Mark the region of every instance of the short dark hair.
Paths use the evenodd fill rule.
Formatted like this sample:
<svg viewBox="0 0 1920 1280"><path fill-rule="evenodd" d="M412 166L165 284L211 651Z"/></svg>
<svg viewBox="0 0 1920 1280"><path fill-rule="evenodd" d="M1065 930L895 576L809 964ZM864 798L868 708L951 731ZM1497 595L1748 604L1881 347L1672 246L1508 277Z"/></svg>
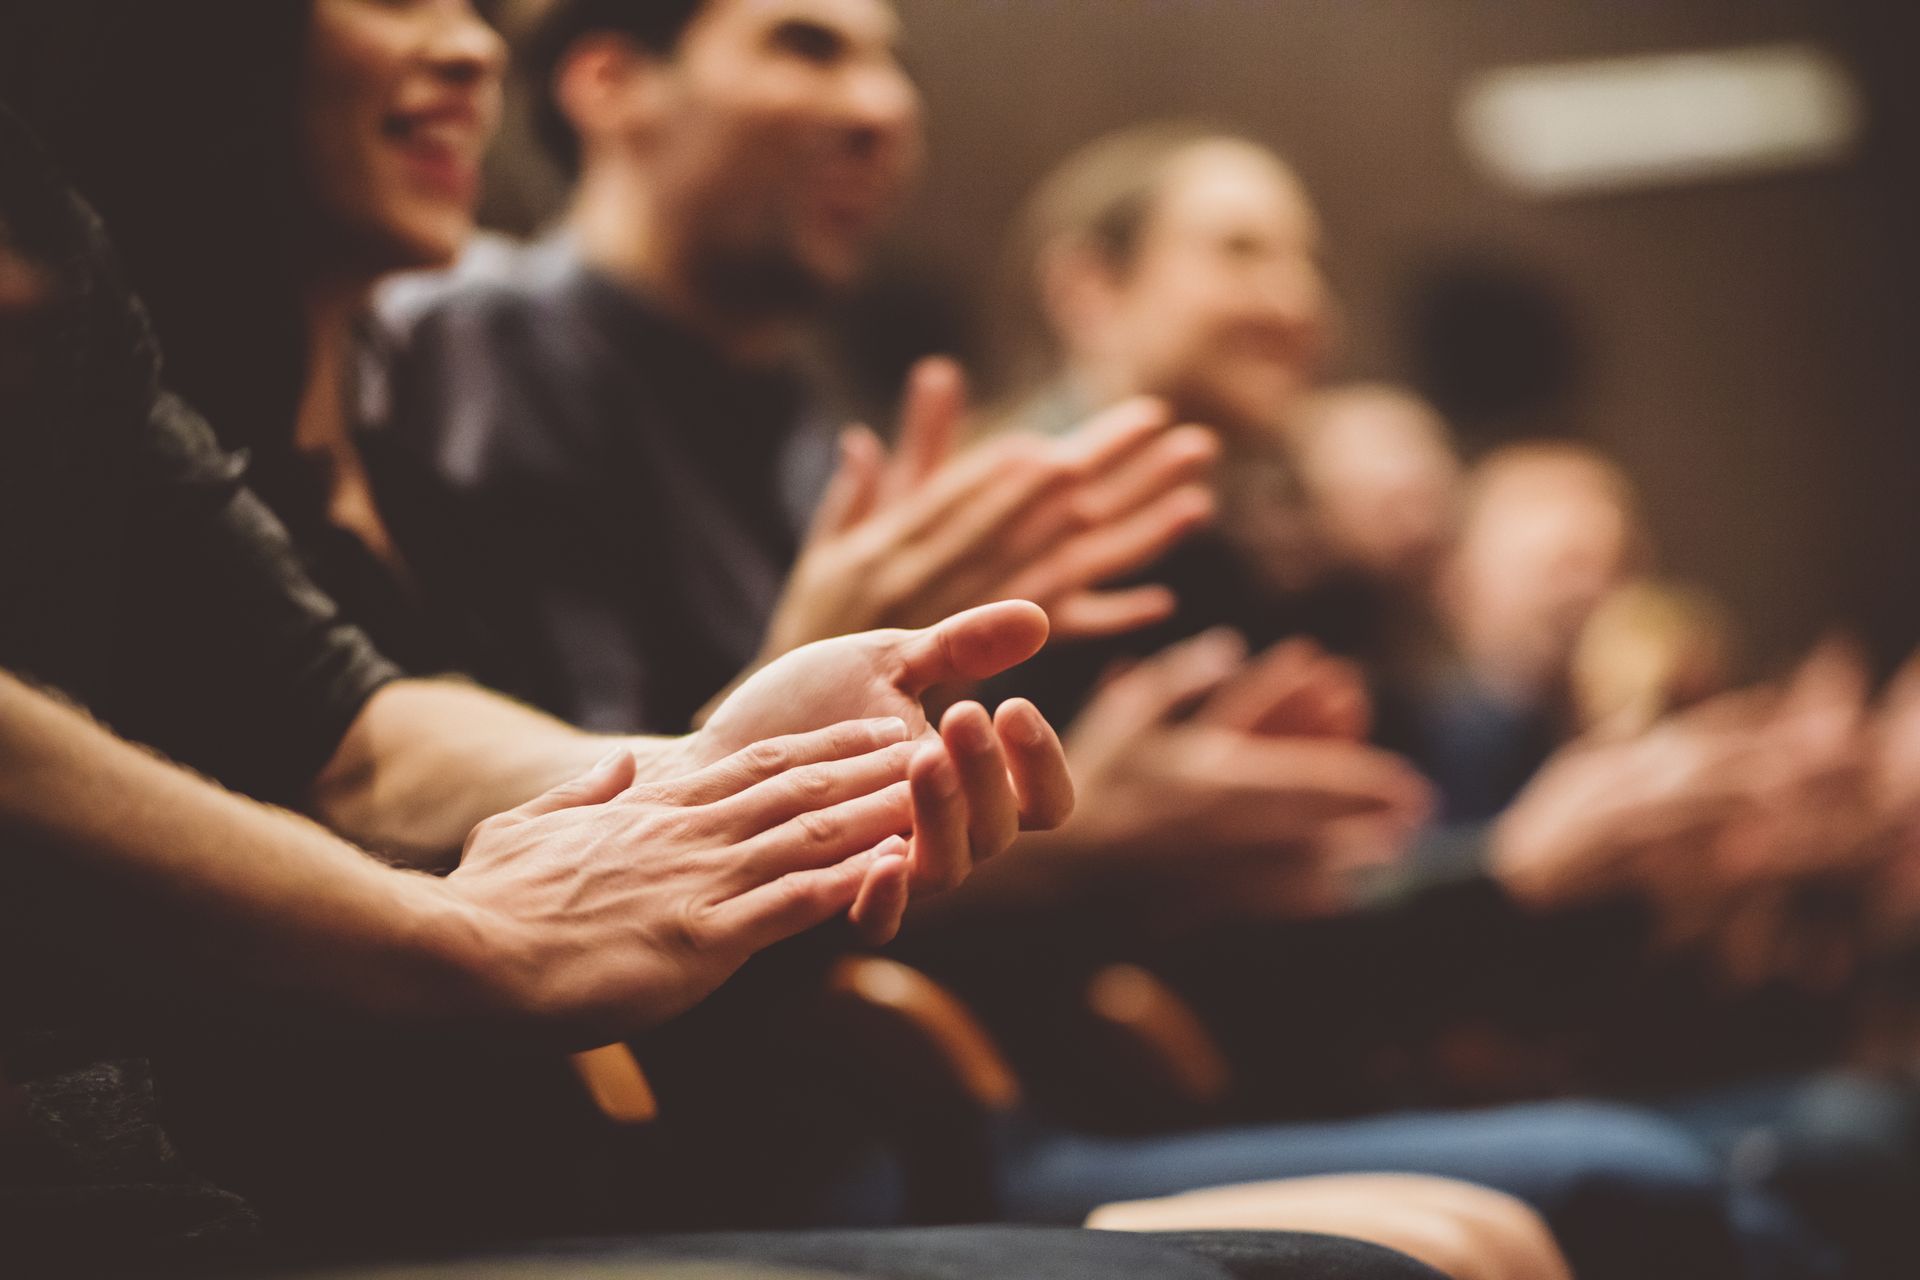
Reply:
<svg viewBox="0 0 1920 1280"><path fill-rule="evenodd" d="M648 51L664 56L671 55L705 0L555 0L533 25L522 45L520 63L531 94L534 132L547 153L570 176L577 175L580 165L580 143L576 131L557 101L554 82L561 66L573 47L586 36L605 32L627 37Z"/></svg>

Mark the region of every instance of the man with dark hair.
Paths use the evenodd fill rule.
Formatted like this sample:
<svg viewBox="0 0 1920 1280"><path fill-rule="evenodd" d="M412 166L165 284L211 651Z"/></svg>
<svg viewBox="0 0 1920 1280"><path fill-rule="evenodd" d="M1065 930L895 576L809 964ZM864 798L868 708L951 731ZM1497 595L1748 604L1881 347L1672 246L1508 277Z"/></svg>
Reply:
<svg viewBox="0 0 1920 1280"><path fill-rule="evenodd" d="M466 518L457 558L420 567L471 608L499 662L488 675L574 722L601 728L681 727L740 671L810 640L877 625L910 625L958 604L1020 596L1047 607L1057 635L1101 634L1163 615L1165 593L1090 589L1152 557L1208 516L1209 498L1196 482L1212 451L1197 430L1167 430L1162 409L1137 403L1066 441L1006 443L946 466L962 405L957 370L938 364L920 371L894 459L863 429L842 433L838 487L822 498L835 450L806 343L824 304L851 286L920 163L920 98L897 60L897 19L881 0L643 4L583 0L555 5L527 43L544 139L577 177L562 232L531 248L476 251L450 281L405 285L388 297L395 342L380 419L435 464ZM520 584L532 606L488 607L503 579Z"/></svg>

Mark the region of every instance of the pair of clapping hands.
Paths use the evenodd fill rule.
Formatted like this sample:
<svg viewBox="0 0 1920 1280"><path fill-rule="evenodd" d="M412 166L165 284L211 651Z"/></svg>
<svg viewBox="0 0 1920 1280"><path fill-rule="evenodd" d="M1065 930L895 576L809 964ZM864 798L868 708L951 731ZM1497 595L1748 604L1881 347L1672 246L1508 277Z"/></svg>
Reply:
<svg viewBox="0 0 1920 1280"><path fill-rule="evenodd" d="M1722 974L1745 985L1781 978L1823 987L1843 980L1876 937L1908 933L1920 916L1920 664L1910 664L1875 705L1864 661L1851 646L1833 641L1817 647L1785 681L1719 696L1630 735L1592 737L1562 749L1495 827L1494 871L1521 902L1546 909L1626 893L1651 906L1662 943L1708 954ZM1810 918L1798 903L1814 886L1826 893L1830 908ZM1856 912L1834 915L1830 904L1851 897Z"/></svg>

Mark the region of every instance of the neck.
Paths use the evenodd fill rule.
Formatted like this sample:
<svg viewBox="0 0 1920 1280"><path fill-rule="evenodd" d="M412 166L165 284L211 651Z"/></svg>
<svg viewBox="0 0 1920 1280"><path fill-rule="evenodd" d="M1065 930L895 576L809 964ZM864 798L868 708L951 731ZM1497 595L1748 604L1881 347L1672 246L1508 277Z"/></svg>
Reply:
<svg viewBox="0 0 1920 1280"><path fill-rule="evenodd" d="M351 353L351 328L354 317L367 303L373 282L332 280L313 283L303 300L308 333L307 378L293 440L301 454L333 454L350 444L349 416L345 400L348 369Z"/></svg>
<svg viewBox="0 0 1920 1280"><path fill-rule="evenodd" d="M732 360L752 365L777 363L791 357L800 339L803 318L788 312L756 311L716 299L697 277L692 239L663 209L656 187L633 165L589 163L578 185L565 222L585 262L650 301L673 319L714 344Z"/></svg>

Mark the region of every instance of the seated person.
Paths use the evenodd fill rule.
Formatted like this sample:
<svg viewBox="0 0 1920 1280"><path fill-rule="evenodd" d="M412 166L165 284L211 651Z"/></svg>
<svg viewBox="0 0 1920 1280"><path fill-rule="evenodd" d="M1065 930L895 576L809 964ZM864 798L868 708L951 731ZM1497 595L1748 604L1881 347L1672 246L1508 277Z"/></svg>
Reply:
<svg viewBox="0 0 1920 1280"><path fill-rule="evenodd" d="M1437 600L1448 642L1448 659L1424 689L1412 690L1407 749L1441 786L1444 816L1459 822L1483 821L1502 810L1557 746L1572 736L1575 725L1569 683L1574 652L1588 619L1610 592L1637 574L1651 555L1632 484L1618 466L1584 445L1548 442L1510 446L1479 462L1468 479L1459 534L1438 579Z"/></svg>

